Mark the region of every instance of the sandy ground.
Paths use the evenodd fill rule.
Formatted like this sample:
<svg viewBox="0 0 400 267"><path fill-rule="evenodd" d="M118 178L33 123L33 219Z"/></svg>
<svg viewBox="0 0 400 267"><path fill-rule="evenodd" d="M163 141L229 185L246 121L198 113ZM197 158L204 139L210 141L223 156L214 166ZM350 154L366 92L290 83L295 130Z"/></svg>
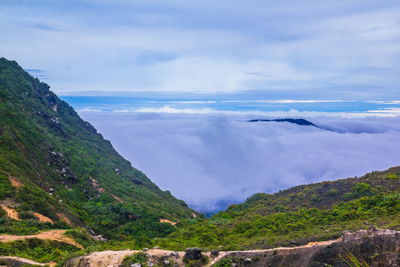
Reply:
<svg viewBox="0 0 400 267"><path fill-rule="evenodd" d="M49 218L48 217L43 215L36 212L32 212L32 213L40 222L44 222L53 223L53 221Z"/></svg>
<svg viewBox="0 0 400 267"><path fill-rule="evenodd" d="M0 204L0 207L6 212L8 217L15 220L19 220L18 212L15 210L3 204Z"/></svg>
<svg viewBox="0 0 400 267"><path fill-rule="evenodd" d="M62 221L66 223L67 225L72 226L73 226L73 223L71 221L65 214L61 213L57 213L57 217Z"/></svg>
<svg viewBox="0 0 400 267"><path fill-rule="evenodd" d="M160 218L159 222L162 223L168 223L175 226L177 223L178 222L174 222L170 220L166 219Z"/></svg>
<svg viewBox="0 0 400 267"><path fill-rule="evenodd" d="M8 178L12 186L16 188L19 188L23 186L23 183L18 179L12 176L9 176Z"/></svg>
<svg viewBox="0 0 400 267"><path fill-rule="evenodd" d="M63 235L66 231L67 230L48 230L50 231L45 231L35 235L24 235L20 236L16 235L0 235L0 242L10 242L19 240L23 240L35 238L45 240L51 240L55 241L62 242L75 246L81 249L83 249L83 247L79 244L73 240L73 239Z"/></svg>

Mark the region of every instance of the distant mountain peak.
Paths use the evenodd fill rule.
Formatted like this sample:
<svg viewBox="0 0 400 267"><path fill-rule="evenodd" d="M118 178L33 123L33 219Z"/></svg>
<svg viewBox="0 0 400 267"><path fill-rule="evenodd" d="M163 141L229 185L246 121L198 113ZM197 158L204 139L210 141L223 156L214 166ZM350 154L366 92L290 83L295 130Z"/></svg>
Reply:
<svg viewBox="0 0 400 267"><path fill-rule="evenodd" d="M320 127L309 121L305 119L299 118L283 118L281 119L254 119L246 121L248 122L287 122L303 126L313 126L319 128L321 128Z"/></svg>

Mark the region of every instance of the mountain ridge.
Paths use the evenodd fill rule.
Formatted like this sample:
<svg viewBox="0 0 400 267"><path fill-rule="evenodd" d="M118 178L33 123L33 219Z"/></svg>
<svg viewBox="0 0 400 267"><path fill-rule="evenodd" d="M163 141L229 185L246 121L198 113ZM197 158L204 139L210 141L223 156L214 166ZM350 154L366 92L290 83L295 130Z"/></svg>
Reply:
<svg viewBox="0 0 400 267"><path fill-rule="evenodd" d="M173 197L169 191L162 191L148 178L117 153L109 141L104 139L91 124L81 119L73 108L54 94L48 85L29 75L15 62L0 58L0 201L4 205L16 210L28 219L34 211L58 223L60 227L83 227L93 234L100 234L111 239L132 239L132 233L136 233L146 239L174 231L176 227L160 222L161 218L176 221L201 215L190 209L184 202ZM10 220L10 226L0 227L0 233L10 231L19 227L30 229L21 221Z"/></svg>

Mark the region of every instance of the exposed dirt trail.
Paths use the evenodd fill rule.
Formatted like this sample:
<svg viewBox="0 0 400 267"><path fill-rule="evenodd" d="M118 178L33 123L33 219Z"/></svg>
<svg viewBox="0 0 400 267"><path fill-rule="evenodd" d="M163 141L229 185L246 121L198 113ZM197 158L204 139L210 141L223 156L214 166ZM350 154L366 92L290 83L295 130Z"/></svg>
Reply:
<svg viewBox="0 0 400 267"><path fill-rule="evenodd" d="M68 230L48 230L50 231L45 231L35 235L20 235L22 236L16 235L0 235L0 242L10 242L20 240L32 239L35 238L43 240L51 240L55 241L62 242L72 245L81 249L83 249L83 247L79 244L73 240L73 239L63 235Z"/></svg>

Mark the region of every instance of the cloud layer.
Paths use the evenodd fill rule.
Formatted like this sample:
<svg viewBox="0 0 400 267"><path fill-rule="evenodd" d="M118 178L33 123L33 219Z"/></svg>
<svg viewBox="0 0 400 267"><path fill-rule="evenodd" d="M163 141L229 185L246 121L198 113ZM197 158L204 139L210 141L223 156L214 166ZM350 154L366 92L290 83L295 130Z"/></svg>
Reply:
<svg viewBox="0 0 400 267"><path fill-rule="evenodd" d="M361 118L315 117L309 118L313 123L339 132L329 131L307 126L301 126L288 123L270 122L247 123L247 119L262 118L258 116L219 114L175 114L120 112L87 112L82 111L81 115L93 123L106 138L110 139L118 151L136 167L142 170L157 184L164 190L169 190L176 196L186 201L194 208L203 211L211 211L223 208L229 203L240 202L255 192L272 192L300 184L357 176L373 170L380 170L400 164L400 118Z"/></svg>

